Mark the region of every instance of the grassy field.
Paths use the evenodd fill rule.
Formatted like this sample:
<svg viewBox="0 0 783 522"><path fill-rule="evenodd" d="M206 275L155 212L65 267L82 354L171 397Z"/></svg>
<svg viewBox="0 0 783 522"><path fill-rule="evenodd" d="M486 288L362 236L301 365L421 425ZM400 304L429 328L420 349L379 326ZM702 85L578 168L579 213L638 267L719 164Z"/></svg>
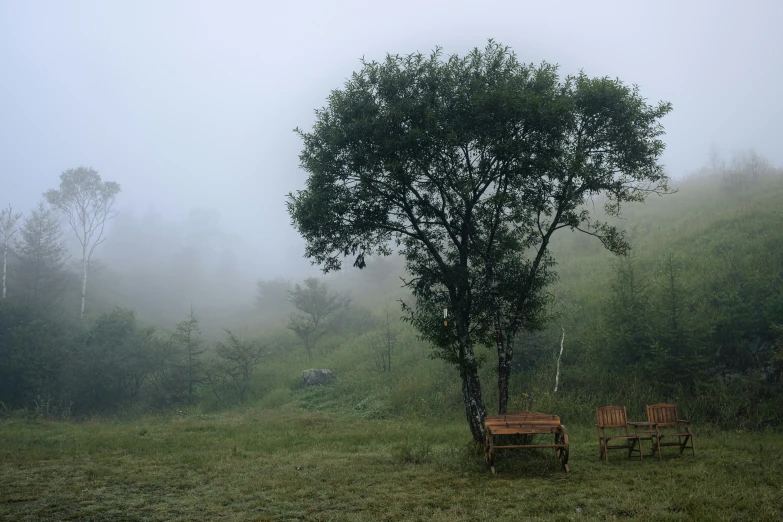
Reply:
<svg viewBox="0 0 783 522"><path fill-rule="evenodd" d="M565 475L549 451L499 455L496 476L485 469L482 454L471 445L465 423L390 419L368 420L345 415L272 410L251 411L168 418L150 417L132 421L93 421L73 423L32 420L0 420L0 520L605 520L783 520L783 436L779 433L724 432L697 426L696 455L679 457L677 448L667 448L663 463L651 458L641 462L627 460L622 452L612 452L609 463L598 462L595 430L588 426L569 426L572 473Z"/></svg>

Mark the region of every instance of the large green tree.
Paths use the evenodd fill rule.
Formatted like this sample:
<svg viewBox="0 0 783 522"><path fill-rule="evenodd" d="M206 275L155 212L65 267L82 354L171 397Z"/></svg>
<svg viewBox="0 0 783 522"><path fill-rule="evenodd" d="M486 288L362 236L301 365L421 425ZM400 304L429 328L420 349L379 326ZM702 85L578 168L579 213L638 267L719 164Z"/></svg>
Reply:
<svg viewBox="0 0 783 522"><path fill-rule="evenodd" d="M406 282L417 300L406 316L441 357L457 366L461 379L465 411L474 440L483 441L484 405L477 371L482 358L475 345L495 345L498 352L499 411L505 411L513 347L503 339L513 339L518 331L539 326L546 303L546 287L554 278L548 246L555 231L567 228L597 236L612 252L623 253L629 249L620 229L595 219L585 201L603 194L606 212L615 216L625 201L641 201L652 191L666 191L666 176L657 161L664 148L659 120L671 109L668 103L649 106L635 88L607 78L590 78L583 73L560 80L556 65L524 65L508 48L491 41L485 49L444 59L439 49L429 55L388 56L382 63L368 62L339 90L333 91L309 133L296 129L305 144L299 160L309 175L306 188L289 195L288 208L294 225L306 241L306 255L326 271L341 269L343 256L354 256L354 266L364 267L366 255L400 253L412 278ZM442 307L449 308L449 322L443 323Z"/></svg>
<svg viewBox="0 0 783 522"><path fill-rule="evenodd" d="M112 209L117 195L120 191L120 185L115 182L103 181L97 171L91 168L81 167L67 170L61 174L59 190L50 190L43 194L49 204L61 211L66 217L80 244L82 251L82 284L80 318L84 319L89 264L95 248L105 240L104 233L106 221L112 217Z"/></svg>

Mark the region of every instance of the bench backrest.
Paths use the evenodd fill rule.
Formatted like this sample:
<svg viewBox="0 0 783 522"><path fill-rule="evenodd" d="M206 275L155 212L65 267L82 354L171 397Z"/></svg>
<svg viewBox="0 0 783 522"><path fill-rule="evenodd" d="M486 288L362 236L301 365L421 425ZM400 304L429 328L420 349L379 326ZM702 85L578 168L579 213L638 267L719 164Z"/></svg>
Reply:
<svg viewBox="0 0 783 522"><path fill-rule="evenodd" d="M487 416L484 421L485 425L491 424L495 424L499 425L503 424L512 423L516 424L519 423L551 424L558 425L560 424L560 418L556 415L533 412L523 412L525 411L502 414L494 416Z"/></svg>
<svg viewBox="0 0 783 522"><path fill-rule="evenodd" d="M627 428L628 426L626 411L625 406L608 406L597 408L596 411L597 425L602 428Z"/></svg>
<svg viewBox="0 0 783 522"><path fill-rule="evenodd" d="M678 426L678 413L677 415L676 405L661 403L662 404L648 405L646 406L648 419L648 422L655 423L661 426Z"/></svg>

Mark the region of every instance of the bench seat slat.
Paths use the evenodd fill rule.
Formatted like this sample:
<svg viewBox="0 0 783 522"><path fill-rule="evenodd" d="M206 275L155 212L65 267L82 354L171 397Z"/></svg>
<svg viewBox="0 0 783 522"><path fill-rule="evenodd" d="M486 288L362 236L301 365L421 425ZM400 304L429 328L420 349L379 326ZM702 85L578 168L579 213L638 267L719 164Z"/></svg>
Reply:
<svg viewBox="0 0 783 522"><path fill-rule="evenodd" d="M560 428L553 426L549 427L531 426L525 428L513 427L507 428L504 426L495 427L489 428L489 432L493 435L547 435L560 432Z"/></svg>

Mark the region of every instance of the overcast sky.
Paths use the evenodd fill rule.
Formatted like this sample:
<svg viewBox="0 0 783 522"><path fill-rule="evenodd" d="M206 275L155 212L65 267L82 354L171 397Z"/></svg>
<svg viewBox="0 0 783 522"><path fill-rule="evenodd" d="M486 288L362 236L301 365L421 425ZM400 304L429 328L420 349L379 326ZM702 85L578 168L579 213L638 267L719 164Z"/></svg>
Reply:
<svg viewBox="0 0 783 522"><path fill-rule="evenodd" d="M301 257L303 245L289 224L284 195L303 186L304 174L297 168L300 142L291 129L312 126L314 109L323 106L329 93L360 67L359 58L382 59L386 53L428 52L440 44L445 54L462 54L492 38L513 48L523 62L558 62L564 75L583 69L591 76L606 75L637 84L649 101L670 100L675 108L665 119L667 150L663 162L675 178L705 165L711 144L717 143L727 157L734 150L752 147L778 165L783 164L781 82L783 1L707 1L643 2L549 1L333 2L141 1L51 2L0 0L0 202L25 211L39 200L43 191L57 186L60 171L81 165L92 166L106 179L121 183L120 209L142 215L151 208L171 219L182 219L194 206L219 210L224 227L243 235L259 254L258 271L284 273L288 268L308 265Z"/></svg>

